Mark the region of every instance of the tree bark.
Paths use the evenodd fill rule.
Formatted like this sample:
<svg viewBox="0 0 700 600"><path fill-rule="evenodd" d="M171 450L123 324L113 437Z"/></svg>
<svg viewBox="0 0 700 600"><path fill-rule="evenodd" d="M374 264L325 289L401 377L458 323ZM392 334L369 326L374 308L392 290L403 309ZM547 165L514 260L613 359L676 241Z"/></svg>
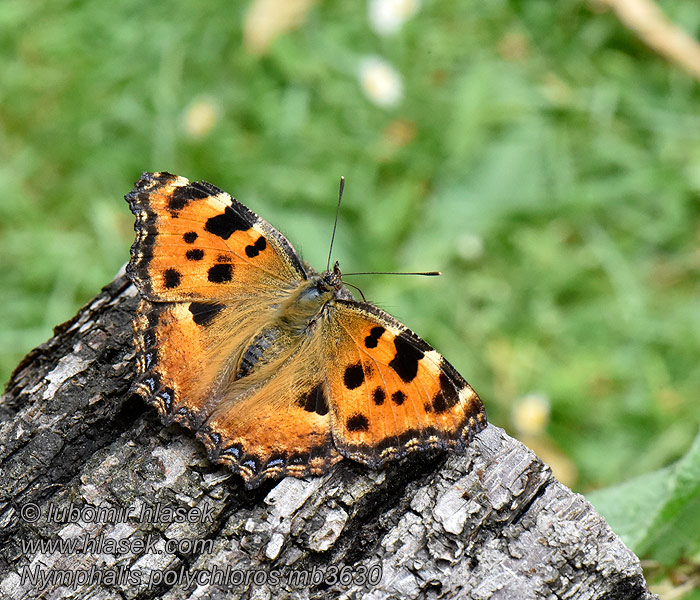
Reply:
<svg viewBox="0 0 700 600"><path fill-rule="evenodd" d="M549 469L530 450L491 424L463 454L418 455L381 471L372 471L345 459L326 476L304 480L290 478L246 492L241 478L208 461L203 447L190 432L178 426L162 427L156 413L128 390L134 376L131 319L137 303L136 289L120 275L69 322L56 328L54 337L30 353L15 370L0 403L0 598L95 598L99 599L260 598L401 598L506 598L651 599L639 562L585 499L554 480Z"/></svg>

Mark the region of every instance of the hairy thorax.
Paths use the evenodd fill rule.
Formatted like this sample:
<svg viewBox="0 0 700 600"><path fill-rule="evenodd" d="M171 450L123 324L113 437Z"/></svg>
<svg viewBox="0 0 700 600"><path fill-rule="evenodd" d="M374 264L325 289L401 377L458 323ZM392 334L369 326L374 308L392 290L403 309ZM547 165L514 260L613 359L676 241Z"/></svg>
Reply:
<svg viewBox="0 0 700 600"><path fill-rule="evenodd" d="M241 356L236 375L236 381L249 375L261 364L268 364L292 351L295 344L306 335L311 335L319 319L323 318L332 308L336 298L348 299L352 297L348 290L344 287L340 278L340 272L336 264L335 269L321 274L313 273L308 279L303 281L280 306L274 319L255 335Z"/></svg>

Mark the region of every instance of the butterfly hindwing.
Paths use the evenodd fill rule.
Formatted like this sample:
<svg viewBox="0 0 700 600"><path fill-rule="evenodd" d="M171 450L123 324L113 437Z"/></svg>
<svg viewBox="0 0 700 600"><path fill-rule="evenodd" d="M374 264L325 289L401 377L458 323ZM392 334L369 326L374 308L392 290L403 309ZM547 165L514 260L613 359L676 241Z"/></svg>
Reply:
<svg viewBox="0 0 700 600"><path fill-rule="evenodd" d="M331 389L332 430L335 445L343 455L375 468L392 459L401 457L411 451L425 449L462 449L486 424L484 408L476 392L438 352L391 316L370 304L344 300L337 300L331 330L325 338L335 340L328 347L328 379Z"/></svg>
<svg viewBox="0 0 700 600"><path fill-rule="evenodd" d="M162 419L167 423L174 421L195 429L204 421L220 394L216 386L240 360L241 352L270 315L259 307L259 300L254 297L239 299L234 305L211 302L151 302L142 298L134 324L137 366L139 375L135 384L136 391L157 408Z"/></svg>
<svg viewBox="0 0 700 600"><path fill-rule="evenodd" d="M319 336L309 336L300 340L292 351L261 366L259 370L238 380L232 381L222 393L221 400L197 435L204 443L213 460L224 463L243 477L248 487L254 487L264 478L291 475L301 477L309 474L320 475L342 458L333 445L331 434L328 389L324 382L321 347L322 341Z"/></svg>
<svg viewBox="0 0 700 600"><path fill-rule="evenodd" d="M240 363L242 350L249 344L253 331L264 322L239 302L234 307L185 302L177 303L152 303L142 299L135 322L137 355L140 375L135 384L136 391L154 405L165 423L176 422L192 429L205 445L212 461L224 464L242 476L249 488L257 485L262 479L293 475L299 477L311 474L320 475L341 459L332 442L327 388L323 381L318 336L306 338L273 360L260 364L259 369L238 380L231 367ZM253 311L256 302L248 304Z"/></svg>

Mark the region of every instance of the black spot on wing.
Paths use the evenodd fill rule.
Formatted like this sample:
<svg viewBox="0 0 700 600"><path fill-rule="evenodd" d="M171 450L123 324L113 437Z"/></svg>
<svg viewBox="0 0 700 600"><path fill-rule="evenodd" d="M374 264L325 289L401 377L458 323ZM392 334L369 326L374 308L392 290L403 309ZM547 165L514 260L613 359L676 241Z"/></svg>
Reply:
<svg viewBox="0 0 700 600"><path fill-rule="evenodd" d="M346 424L348 431L367 431L369 428L369 424L368 420L366 416L360 413L356 413L347 419Z"/></svg>
<svg viewBox="0 0 700 600"><path fill-rule="evenodd" d="M376 348L378 344L378 341L386 330L383 326L376 326L371 329L369 335L365 337L364 343L367 348Z"/></svg>
<svg viewBox="0 0 700 600"><path fill-rule="evenodd" d="M186 243L191 244L195 242L198 237L198 234L193 231L189 231L191 232L187 232L183 235L183 239Z"/></svg>
<svg viewBox="0 0 700 600"><path fill-rule="evenodd" d="M386 395L384 389L378 387L374 389L373 396L373 400L376 405L382 405L386 397Z"/></svg>
<svg viewBox="0 0 700 600"><path fill-rule="evenodd" d="M180 186L173 189L171 196L168 202L168 208L174 211L178 211L185 207L191 200L206 198L210 195L208 192L195 184L189 184L184 186Z"/></svg>
<svg viewBox="0 0 700 600"><path fill-rule="evenodd" d="M393 340L396 351L394 358L389 362L389 366L399 375L404 382L409 383L416 377L418 368L418 361L423 358L424 352L418 346L415 339L410 336L405 330ZM427 348L431 348L428 345L423 342Z"/></svg>
<svg viewBox="0 0 700 600"><path fill-rule="evenodd" d="M173 268L170 268L165 270L163 274L163 278L164 286L169 289L175 288L179 286L181 281L181 276L180 272Z"/></svg>
<svg viewBox="0 0 700 600"><path fill-rule="evenodd" d="M360 362L349 366L345 369L344 378L344 383L347 389L356 389L363 383L365 378L362 364Z"/></svg>
<svg viewBox="0 0 700 600"><path fill-rule="evenodd" d="M244 207L238 203L233 206L227 206L222 214L217 215L208 219L205 225L205 230L226 240L236 231L246 231L251 228L255 221L254 215Z"/></svg>
<svg viewBox="0 0 700 600"><path fill-rule="evenodd" d="M328 414L328 405L326 396L322 385L318 384L311 390L307 393L300 396L297 404L309 412L314 412L322 416Z"/></svg>
<svg viewBox="0 0 700 600"><path fill-rule="evenodd" d="M173 211L178 211L182 209L186 205L190 198L183 199L172 196L168 202L168 208ZM182 188L176 188L177 191Z"/></svg>
<svg viewBox="0 0 700 600"><path fill-rule="evenodd" d="M208 281L215 283L225 283L231 281L233 274L233 264L217 264L208 269Z"/></svg>
<svg viewBox="0 0 700 600"><path fill-rule="evenodd" d="M193 321L198 325L208 325L211 321L226 305L215 303L206 303L192 302L188 308L192 315Z"/></svg>
<svg viewBox="0 0 700 600"><path fill-rule="evenodd" d="M434 397L432 402L432 406L437 413L441 413L445 412L456 405L459 401L459 395L455 387L455 385L444 372L441 372L439 378L441 388Z"/></svg>
<svg viewBox="0 0 700 600"><path fill-rule="evenodd" d="M245 252L248 257L253 258L266 249L267 243L264 237L260 236L254 244L246 246Z"/></svg>
<svg viewBox="0 0 700 600"><path fill-rule="evenodd" d="M393 402L397 405L401 405L406 400L406 396L404 392L400 390L396 390L392 395L391 398Z"/></svg>
<svg viewBox="0 0 700 600"><path fill-rule="evenodd" d="M197 261L202 260L204 256L204 251L201 249L191 249L186 252L186 257L188 260Z"/></svg>

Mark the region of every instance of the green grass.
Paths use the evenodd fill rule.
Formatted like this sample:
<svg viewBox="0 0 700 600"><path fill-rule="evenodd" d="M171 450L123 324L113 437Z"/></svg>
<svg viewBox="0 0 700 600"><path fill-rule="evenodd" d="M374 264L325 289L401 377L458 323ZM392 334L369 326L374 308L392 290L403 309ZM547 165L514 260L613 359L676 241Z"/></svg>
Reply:
<svg viewBox="0 0 700 600"><path fill-rule="evenodd" d="M541 435L552 457L573 461L567 483L585 493L669 466L687 452L698 430L698 390L700 386L700 252L700 89L695 81L648 50L609 13L594 13L582 2L425 1L421 10L395 37L381 38L369 28L364 3L319 3L299 28L278 38L264 57L252 57L242 46L243 6L210 0L187 3L120 0L113 2L4 0L0 6L0 252L0 375L5 381L20 358L108 283L128 257L134 222L122 198L143 170L166 170L223 187L284 232L312 265L324 266L340 174L346 176L347 186L335 255L346 270L443 270L440 280L373 276L355 280L370 298L400 318L444 353L483 396L492 422L517 433L510 411L521 397L541 393L551 405L551 419ZM379 108L364 97L357 78L358 63L367 53L382 56L398 68L404 83L404 100L394 108ZM188 135L183 125L189 105L206 97L219 109L215 127L201 140ZM691 0L681 0L663 7L694 36L700 32L700 14ZM651 532L634 548L654 559L654 542L669 534ZM672 555L672 560L697 552L699 535ZM698 499L697 486L686 485L681 497Z"/></svg>

